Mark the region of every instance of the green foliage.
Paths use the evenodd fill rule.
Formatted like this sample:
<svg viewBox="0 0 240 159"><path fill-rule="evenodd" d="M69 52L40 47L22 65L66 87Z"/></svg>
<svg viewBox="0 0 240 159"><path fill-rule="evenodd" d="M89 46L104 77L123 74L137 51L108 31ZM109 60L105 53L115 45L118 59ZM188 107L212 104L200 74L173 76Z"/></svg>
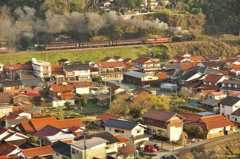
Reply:
<svg viewBox="0 0 240 159"><path fill-rule="evenodd" d="M31 44L30 38L25 36L22 36L19 40L20 43L22 47L22 50L27 50L28 48Z"/></svg>
<svg viewBox="0 0 240 159"><path fill-rule="evenodd" d="M102 77L100 76L93 76L92 79L93 82L101 83L102 81Z"/></svg>
<svg viewBox="0 0 240 159"><path fill-rule="evenodd" d="M67 102L69 101L65 102L64 106L65 106L67 110L70 110L71 108L71 102Z"/></svg>
<svg viewBox="0 0 240 159"><path fill-rule="evenodd" d="M87 98L83 96L80 98L80 101L82 106L86 106L87 104Z"/></svg>
<svg viewBox="0 0 240 159"><path fill-rule="evenodd" d="M203 111L203 109L198 107L183 105L185 106L178 106L178 110L182 112L187 112L194 113Z"/></svg>

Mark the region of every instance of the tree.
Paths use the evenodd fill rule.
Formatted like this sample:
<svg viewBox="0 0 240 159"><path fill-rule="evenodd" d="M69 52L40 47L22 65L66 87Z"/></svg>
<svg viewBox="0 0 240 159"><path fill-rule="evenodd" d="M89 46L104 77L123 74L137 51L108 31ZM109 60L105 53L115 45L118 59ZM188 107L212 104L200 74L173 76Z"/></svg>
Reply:
<svg viewBox="0 0 240 159"><path fill-rule="evenodd" d="M21 47L22 45L22 50L27 50L28 48L31 44L30 38L25 36L22 36L19 41L20 41Z"/></svg>
<svg viewBox="0 0 240 159"><path fill-rule="evenodd" d="M102 81L102 77L100 76L96 76L92 77L92 79L93 82L101 83Z"/></svg>
<svg viewBox="0 0 240 159"><path fill-rule="evenodd" d="M64 106L65 106L67 110L70 110L71 108L71 102L67 102L69 101L65 102Z"/></svg>
<svg viewBox="0 0 240 159"><path fill-rule="evenodd" d="M80 101L82 106L86 106L87 104L87 98L83 96L80 98Z"/></svg>

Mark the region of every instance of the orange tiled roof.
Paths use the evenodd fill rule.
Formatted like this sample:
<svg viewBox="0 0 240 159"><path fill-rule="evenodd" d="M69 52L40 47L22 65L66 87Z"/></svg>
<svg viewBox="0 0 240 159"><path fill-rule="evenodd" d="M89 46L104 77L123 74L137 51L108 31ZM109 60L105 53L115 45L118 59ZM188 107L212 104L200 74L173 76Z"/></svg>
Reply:
<svg viewBox="0 0 240 159"><path fill-rule="evenodd" d="M63 71L63 65L51 65L51 71Z"/></svg>
<svg viewBox="0 0 240 159"><path fill-rule="evenodd" d="M228 96L233 97L238 97L240 95L240 91L234 91L229 94L228 95Z"/></svg>
<svg viewBox="0 0 240 159"><path fill-rule="evenodd" d="M41 97L41 96L38 90L26 90L26 92L24 93L18 93L24 95L31 97Z"/></svg>
<svg viewBox="0 0 240 159"><path fill-rule="evenodd" d="M43 146L45 147L40 147L27 149L23 149L22 152L26 158L37 156L51 155L52 154L56 152L51 148L53 147L49 146Z"/></svg>
<svg viewBox="0 0 240 159"><path fill-rule="evenodd" d="M202 56L191 56L188 58L192 61L205 61L206 59Z"/></svg>
<svg viewBox="0 0 240 159"><path fill-rule="evenodd" d="M131 141L127 139L122 137L120 134L116 134L112 136L116 137L119 141L120 139L120 143L125 143L129 141Z"/></svg>
<svg viewBox="0 0 240 159"><path fill-rule="evenodd" d="M156 77L157 75L159 79L162 80L168 78L169 74L168 76L167 72L162 72L164 73L156 73Z"/></svg>
<svg viewBox="0 0 240 159"><path fill-rule="evenodd" d="M59 120L58 121L59 124L61 129L66 128L70 128L68 127L74 126L78 127L87 126L87 124L83 122L82 121L80 118L73 118L75 119L71 119Z"/></svg>
<svg viewBox="0 0 240 159"><path fill-rule="evenodd" d="M217 92L215 90L202 90L201 92L205 95L210 94L208 93Z"/></svg>
<svg viewBox="0 0 240 159"><path fill-rule="evenodd" d="M221 60L223 63L233 63L237 61L239 59L235 58L225 58Z"/></svg>
<svg viewBox="0 0 240 159"><path fill-rule="evenodd" d="M23 128L27 133L34 132L36 131L33 126L29 121L25 122L22 122L21 124Z"/></svg>
<svg viewBox="0 0 240 159"><path fill-rule="evenodd" d="M98 68L108 68L121 67L125 67L125 63L122 61L116 61L112 62L99 62L95 63L100 67Z"/></svg>
<svg viewBox="0 0 240 159"><path fill-rule="evenodd" d="M225 94L222 90L222 92L212 92L210 93L216 96L221 95L226 95L226 92Z"/></svg>
<svg viewBox="0 0 240 159"><path fill-rule="evenodd" d="M45 118L31 119L30 121L36 131L38 131L47 125L49 125L53 126L57 128L58 128L62 127L60 126L58 121L57 121L56 117L47 117L49 118Z"/></svg>
<svg viewBox="0 0 240 159"><path fill-rule="evenodd" d="M203 118L203 115L190 113L184 112L183 111L180 115L186 118L186 120L193 121L194 122L198 121L202 116Z"/></svg>
<svg viewBox="0 0 240 159"><path fill-rule="evenodd" d="M71 92L66 92L68 93L65 93L59 97L62 99L71 99L75 98L75 94Z"/></svg>
<svg viewBox="0 0 240 159"><path fill-rule="evenodd" d="M136 59L131 62L141 63L144 63L152 59L144 57L140 57Z"/></svg>
<svg viewBox="0 0 240 159"><path fill-rule="evenodd" d="M220 128L228 126L236 126L236 124L232 122L228 119L222 115L220 114L218 115L210 116L202 117L201 120L207 125L207 129L211 129Z"/></svg>
<svg viewBox="0 0 240 159"><path fill-rule="evenodd" d="M105 122L106 121L110 119L120 119L121 117L120 116L108 113L103 113L105 114L102 114L96 117L97 118L98 118Z"/></svg>
<svg viewBox="0 0 240 159"><path fill-rule="evenodd" d="M235 70L236 71L240 71L240 65L232 65L227 68L231 68Z"/></svg>
<svg viewBox="0 0 240 159"><path fill-rule="evenodd" d="M61 92L70 91L74 90L74 89L73 85L68 84L68 85L53 84L51 84L51 89L52 87L53 92Z"/></svg>
<svg viewBox="0 0 240 159"><path fill-rule="evenodd" d="M185 63L179 63L180 67L183 69L188 69L197 65L199 62L187 62Z"/></svg>

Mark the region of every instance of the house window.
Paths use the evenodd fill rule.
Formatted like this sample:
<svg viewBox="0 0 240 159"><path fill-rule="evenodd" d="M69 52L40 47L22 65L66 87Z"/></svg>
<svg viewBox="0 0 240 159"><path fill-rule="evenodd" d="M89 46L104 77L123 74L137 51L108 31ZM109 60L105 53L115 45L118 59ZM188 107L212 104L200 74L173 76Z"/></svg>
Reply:
<svg viewBox="0 0 240 159"><path fill-rule="evenodd" d="M56 152L56 156L59 156L58 152L57 154Z"/></svg>
<svg viewBox="0 0 240 159"><path fill-rule="evenodd" d="M6 87L6 90L11 90L10 87Z"/></svg>
<svg viewBox="0 0 240 159"><path fill-rule="evenodd" d="M139 129L135 131L137 132L135 133L141 133L141 130Z"/></svg>
<svg viewBox="0 0 240 159"><path fill-rule="evenodd" d="M124 133L124 131L122 130L115 129L115 132L120 133Z"/></svg>
<svg viewBox="0 0 240 159"><path fill-rule="evenodd" d="M72 154L73 154L77 153L75 152L76 150L72 148Z"/></svg>
<svg viewBox="0 0 240 159"><path fill-rule="evenodd" d="M149 120L147 121L152 123L154 121L151 119L147 119Z"/></svg>
<svg viewBox="0 0 240 159"><path fill-rule="evenodd" d="M109 128L109 131L111 131L111 128Z"/></svg>
<svg viewBox="0 0 240 159"><path fill-rule="evenodd" d="M237 121L237 118L235 118L235 121Z"/></svg>

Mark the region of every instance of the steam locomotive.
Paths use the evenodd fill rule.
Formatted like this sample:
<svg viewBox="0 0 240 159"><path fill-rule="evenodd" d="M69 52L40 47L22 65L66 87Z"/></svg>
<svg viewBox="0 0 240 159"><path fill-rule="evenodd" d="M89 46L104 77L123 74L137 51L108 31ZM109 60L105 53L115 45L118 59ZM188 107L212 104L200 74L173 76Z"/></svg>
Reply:
<svg viewBox="0 0 240 159"><path fill-rule="evenodd" d="M194 38L191 36L187 36L185 37L181 37L167 38L163 38L145 39L140 39L122 40L105 41L101 42L82 42L78 43L60 44L46 44L45 46L45 50L49 50L66 49L73 49L84 48L103 47L117 46L128 45L132 45L149 44L162 43L181 42L186 41L190 41Z"/></svg>

